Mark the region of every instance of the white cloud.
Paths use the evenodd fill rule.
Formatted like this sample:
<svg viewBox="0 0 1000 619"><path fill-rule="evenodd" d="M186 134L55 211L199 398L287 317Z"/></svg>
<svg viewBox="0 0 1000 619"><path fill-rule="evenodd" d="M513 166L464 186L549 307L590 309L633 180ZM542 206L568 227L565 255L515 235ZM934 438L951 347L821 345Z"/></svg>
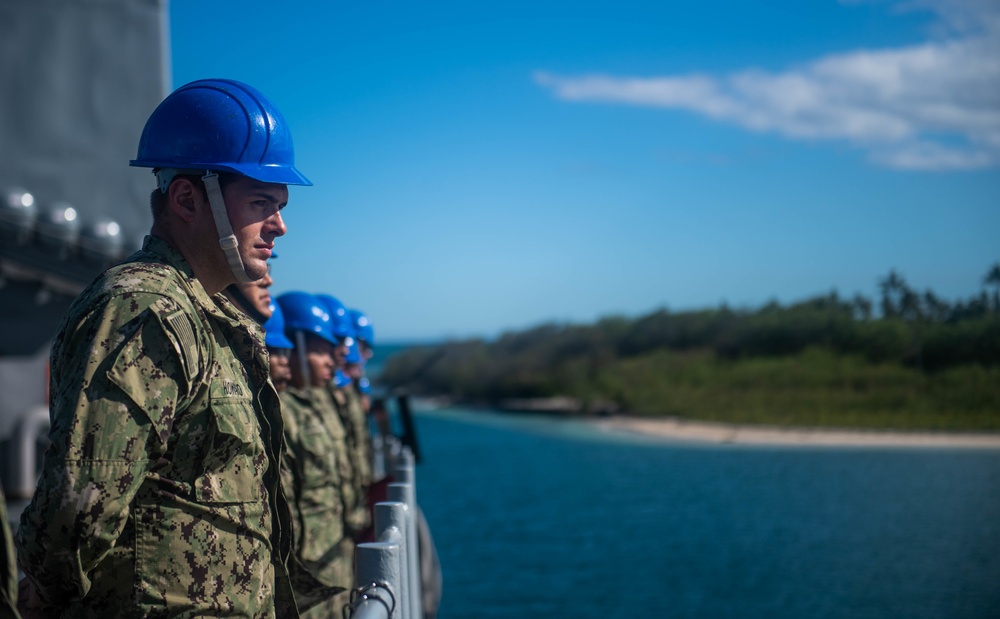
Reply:
<svg viewBox="0 0 1000 619"><path fill-rule="evenodd" d="M893 147L873 151L870 158L877 163L897 169L924 170L978 169L996 165L997 161L996 153L985 149L965 148L950 148L939 143L914 141L897 145Z"/></svg>
<svg viewBox="0 0 1000 619"><path fill-rule="evenodd" d="M995 0L841 0L846 3L879 2L893 4L895 9L900 12L928 11L938 14L941 23L936 24L935 30L941 33L972 33L997 32L1000 28L1000 11Z"/></svg>
<svg viewBox="0 0 1000 619"><path fill-rule="evenodd" d="M1000 165L1000 2L977 0L913 0L897 5L902 10L933 7L951 31L961 33L945 39L902 48L854 51L829 55L778 74L751 69L723 76L699 74L655 77L625 77L602 75L567 77L538 72L535 81L566 101L595 101L686 110L756 131L777 133L792 139L844 140L866 149L874 163L901 169L974 169Z"/></svg>

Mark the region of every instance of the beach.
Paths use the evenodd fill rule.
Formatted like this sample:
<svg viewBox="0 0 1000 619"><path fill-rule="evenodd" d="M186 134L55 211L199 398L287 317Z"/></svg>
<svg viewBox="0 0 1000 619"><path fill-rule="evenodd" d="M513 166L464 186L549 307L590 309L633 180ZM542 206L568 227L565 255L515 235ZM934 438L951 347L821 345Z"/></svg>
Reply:
<svg viewBox="0 0 1000 619"><path fill-rule="evenodd" d="M946 432L916 432L893 430L875 430L820 428L791 428L727 424L691 421L674 418L649 418L620 415L596 419L594 423L606 432L631 433L670 440L721 444L725 443L755 445L893 447L961 447L987 449L1000 449L1000 433Z"/></svg>

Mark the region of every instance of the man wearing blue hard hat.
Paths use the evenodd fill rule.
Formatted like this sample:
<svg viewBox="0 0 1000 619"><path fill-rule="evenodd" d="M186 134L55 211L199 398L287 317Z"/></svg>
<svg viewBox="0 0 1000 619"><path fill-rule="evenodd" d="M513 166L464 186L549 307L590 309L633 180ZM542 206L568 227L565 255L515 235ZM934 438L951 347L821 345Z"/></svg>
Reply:
<svg viewBox="0 0 1000 619"><path fill-rule="evenodd" d="M269 306L269 315L263 326L265 333L265 343L269 356L269 369L271 381L279 395L287 388L292 378L290 363L290 356L295 345L285 336L285 323L282 310L276 303L271 302Z"/></svg>
<svg viewBox="0 0 1000 619"><path fill-rule="evenodd" d="M222 292L230 301L256 322L263 325L271 316L273 304L270 289L274 282L271 273L271 264L269 261L267 273L256 281L233 283ZM277 254L272 254L272 259L277 258Z"/></svg>
<svg viewBox="0 0 1000 619"><path fill-rule="evenodd" d="M17 538L19 565L27 576L25 609L53 617L157 616L298 617L291 580L301 578L293 563L285 564L291 545L289 512L278 481L283 431L277 394L268 379L268 359L261 328L218 293L229 285L263 278L276 240L287 231L280 212L289 199L287 185L310 185L294 164L291 134L280 112L259 90L234 80L210 79L189 83L170 94L151 114L142 133L133 166L152 168L158 182L150 200L154 222L141 250L99 276L73 303L54 341L51 356L51 443L33 501L23 512Z"/></svg>
<svg viewBox="0 0 1000 619"><path fill-rule="evenodd" d="M370 320L360 311L353 309L347 309L346 317L352 337L347 354L342 360L342 365L339 369L345 376L343 383L335 387L335 398L340 406L341 413L346 425L351 428L351 445L355 461L358 462L356 480L357 492L364 500L361 507L363 514L368 515L374 503L369 500L373 480L372 459L373 447L368 421L370 405L367 392L361 391L367 384L363 367L369 357L374 335ZM359 537L363 540L374 533L371 529L372 521L370 515L364 522L365 528Z"/></svg>
<svg viewBox="0 0 1000 619"><path fill-rule="evenodd" d="M294 348L291 354L291 378L287 389L281 393L282 411L287 449L282 469L295 517L295 555L314 577L329 586L349 588L354 584L354 546L348 534L346 516L354 501L349 485L353 474L345 445L345 431L324 387L333 377L335 352L340 346L331 314L319 296L300 291L282 293L276 300L284 319L284 331ZM339 617L347 601L346 595L327 600L303 613L304 617Z"/></svg>
<svg viewBox="0 0 1000 619"><path fill-rule="evenodd" d="M371 466L371 450L364 450L365 442L359 443L359 432L347 409L348 403L344 390L352 383L344 371L352 349L356 351L355 335L346 307L336 298L327 294L320 294L316 297L322 302L331 316L338 345L334 352L335 370L333 379L325 384L325 393L332 416L337 419L341 428L341 450L343 454L345 475L343 491L345 510L345 523L348 540L341 547L341 554L353 554L355 544L366 540L366 534L371 527L372 519L367 500Z"/></svg>

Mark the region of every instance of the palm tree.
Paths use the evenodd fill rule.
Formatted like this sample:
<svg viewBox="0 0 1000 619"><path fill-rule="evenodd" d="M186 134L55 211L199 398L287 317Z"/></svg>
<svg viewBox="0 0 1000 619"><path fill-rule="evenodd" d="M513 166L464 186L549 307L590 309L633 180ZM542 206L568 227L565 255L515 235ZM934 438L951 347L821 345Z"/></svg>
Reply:
<svg viewBox="0 0 1000 619"><path fill-rule="evenodd" d="M915 322L923 319L924 313L922 310L920 296L914 291L908 288L904 288L899 301L899 307L900 313L905 320L911 322Z"/></svg>
<svg viewBox="0 0 1000 619"><path fill-rule="evenodd" d="M951 308L948 303L937 297L929 288L924 294L922 302L928 318L933 321L938 322L945 322L951 312Z"/></svg>
<svg viewBox="0 0 1000 619"><path fill-rule="evenodd" d="M881 306L883 317L887 318L900 316L903 310L902 303L903 299L908 288L904 280L895 270L891 270L888 276L880 281L879 284L882 294Z"/></svg>
<svg viewBox="0 0 1000 619"><path fill-rule="evenodd" d="M984 285L993 287L992 310L994 312L1000 312L1000 261L991 267L984 278Z"/></svg>
<svg viewBox="0 0 1000 619"><path fill-rule="evenodd" d="M871 317L873 304L870 300L859 293L854 296L853 305L855 316L863 320L869 320Z"/></svg>

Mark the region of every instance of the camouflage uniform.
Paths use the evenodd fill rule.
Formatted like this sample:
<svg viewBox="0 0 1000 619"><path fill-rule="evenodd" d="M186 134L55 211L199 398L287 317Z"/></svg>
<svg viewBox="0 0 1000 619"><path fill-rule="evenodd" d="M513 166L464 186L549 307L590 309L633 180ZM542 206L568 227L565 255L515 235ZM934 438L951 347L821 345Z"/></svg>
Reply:
<svg viewBox="0 0 1000 619"><path fill-rule="evenodd" d="M32 502L22 515L17 540L20 564L44 602L58 606L62 617L162 617L225 616L262 618L298 616L284 559L291 548L287 506L280 491L277 466L283 446L278 397L268 379L268 360L260 329L220 295L209 297L182 256L161 239L147 236L142 250L96 279L71 306L53 346L51 358L51 446L46 453L41 478Z"/></svg>
<svg viewBox="0 0 1000 619"><path fill-rule="evenodd" d="M367 531L371 524L371 514L368 506L367 499L372 479L371 459L372 455L371 439L366 415L360 394L353 385L340 389L331 385L331 395L337 403L341 418L347 433L347 442L353 471L352 484L352 492L355 500L346 518L357 540L362 533Z"/></svg>
<svg viewBox="0 0 1000 619"><path fill-rule="evenodd" d="M2 599L0 599L0 619L19 619L20 615L17 610L17 594L18 584L14 550L6 506L6 499L1 487L0 489L0 548L2 552L0 558L0 588L2 588Z"/></svg>
<svg viewBox="0 0 1000 619"><path fill-rule="evenodd" d="M349 588L353 587L353 544L345 534L344 519L344 470L341 464L344 452L342 434L335 432L340 423L324 397L324 390L320 388L297 388L289 386L281 395L287 449L283 469L284 485L295 495L292 501L295 527L295 551L302 564L324 584ZM312 609L305 615L317 617L338 613L346 598L342 596Z"/></svg>

